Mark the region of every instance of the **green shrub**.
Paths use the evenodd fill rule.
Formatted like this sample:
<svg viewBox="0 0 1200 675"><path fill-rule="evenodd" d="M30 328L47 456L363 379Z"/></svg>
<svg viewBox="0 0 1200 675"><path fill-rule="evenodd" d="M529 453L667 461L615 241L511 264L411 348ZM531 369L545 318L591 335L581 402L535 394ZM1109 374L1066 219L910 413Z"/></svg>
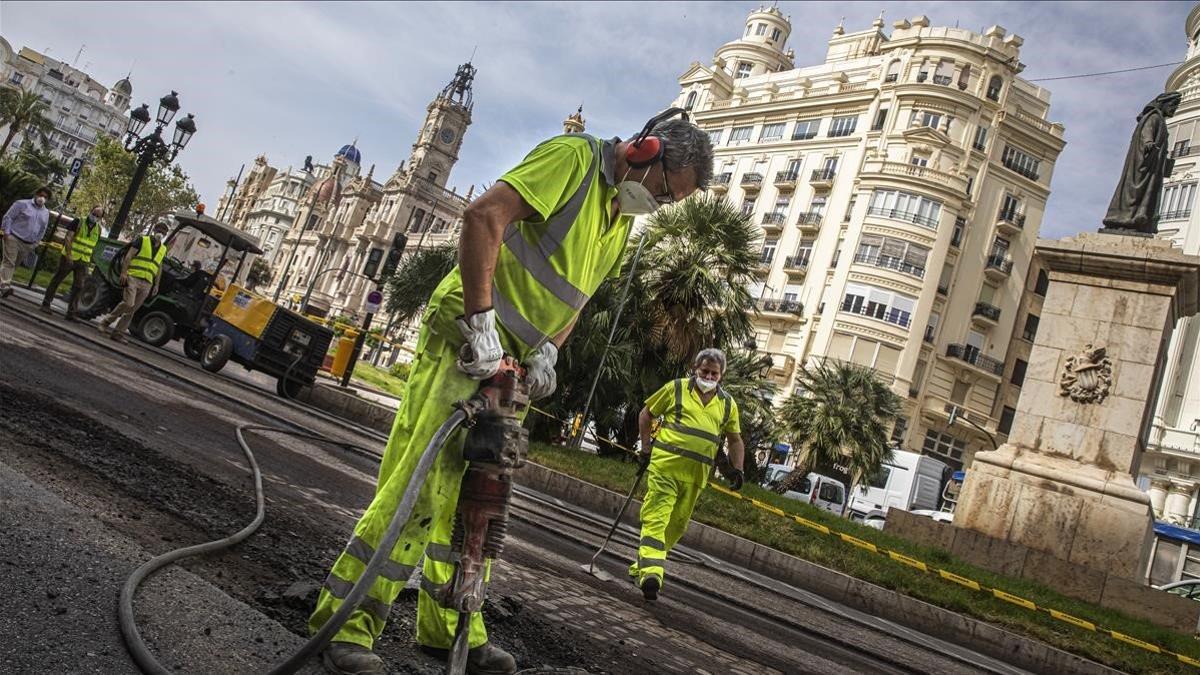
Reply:
<svg viewBox="0 0 1200 675"><path fill-rule="evenodd" d="M390 368L389 373L392 377L407 381L411 368L411 364L408 362L397 362Z"/></svg>

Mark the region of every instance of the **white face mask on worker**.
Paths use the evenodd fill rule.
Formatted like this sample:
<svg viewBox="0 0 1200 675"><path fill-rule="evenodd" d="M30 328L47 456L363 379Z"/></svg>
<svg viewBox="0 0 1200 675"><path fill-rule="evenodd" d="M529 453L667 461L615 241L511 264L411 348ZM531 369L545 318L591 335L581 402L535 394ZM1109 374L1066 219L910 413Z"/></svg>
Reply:
<svg viewBox="0 0 1200 675"><path fill-rule="evenodd" d="M34 203L39 207L44 206L47 198L40 196L34 198Z"/></svg>
<svg viewBox="0 0 1200 675"><path fill-rule="evenodd" d="M628 170L617 186L619 207L621 215L629 215L633 216L653 213L660 205L648 188L643 185L646 176L644 174L641 181L630 181L625 179L628 175Z"/></svg>
<svg viewBox="0 0 1200 675"><path fill-rule="evenodd" d="M697 386L702 392L707 393L711 392L717 388L718 382L705 379L700 377L696 377L695 382Z"/></svg>

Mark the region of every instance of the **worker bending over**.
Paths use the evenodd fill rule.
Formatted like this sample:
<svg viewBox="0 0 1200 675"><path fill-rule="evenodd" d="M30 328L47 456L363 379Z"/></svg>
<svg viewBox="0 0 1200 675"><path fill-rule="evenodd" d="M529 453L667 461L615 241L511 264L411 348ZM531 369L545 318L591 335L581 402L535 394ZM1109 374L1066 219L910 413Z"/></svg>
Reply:
<svg viewBox="0 0 1200 675"><path fill-rule="evenodd" d="M664 581L666 556L686 531L698 497L705 486L716 461L723 437L728 439L730 468L725 474L734 490L740 490L744 479L742 471L744 447L741 437L738 405L719 384L726 367L726 357L720 349L710 348L699 352L694 359L692 377L670 381L648 398L639 416L639 428L642 448L641 461L648 462L647 487L640 514L641 530L638 557L629 570L647 600L654 601ZM654 418L663 418L656 437L651 439L651 425Z"/></svg>
<svg viewBox="0 0 1200 675"><path fill-rule="evenodd" d="M453 412L453 403L473 396L481 381L497 373L502 356L508 352L526 366L530 397L538 400L554 392L556 357L586 302L605 278L617 275L634 216L651 212L659 205L680 201L707 184L712 172L712 149L706 133L685 120L667 118L683 112L675 109L650 121L634 141L602 140L582 134L562 135L543 142L465 210L459 248L459 263L435 290L424 313L410 374L381 465L375 496L327 577L308 627L315 632L334 614L364 570L399 503L419 458L436 431ZM411 518L366 598L332 640L322 657L327 668L336 673L384 673L384 664L371 649L383 631L391 605L424 553L423 578L418 598L416 640L425 652L445 658L454 638L459 613L438 605L438 592L452 582L453 564L450 549L453 517L466 464L462 456L463 433L455 433L444 446L420 490ZM511 655L489 642L480 612L471 616L467 673L512 673L517 667Z"/></svg>

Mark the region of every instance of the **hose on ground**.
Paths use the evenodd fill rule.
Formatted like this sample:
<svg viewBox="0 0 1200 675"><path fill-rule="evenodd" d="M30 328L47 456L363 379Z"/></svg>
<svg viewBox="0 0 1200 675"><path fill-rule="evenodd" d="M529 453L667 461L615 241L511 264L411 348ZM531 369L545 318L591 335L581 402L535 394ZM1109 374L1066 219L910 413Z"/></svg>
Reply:
<svg viewBox="0 0 1200 675"><path fill-rule="evenodd" d="M133 602L137 589L150 576L164 567L184 558L228 549L243 541L256 531L265 518L265 502L260 468L245 438L245 432L252 431L279 433L309 440L352 448L359 447L322 436L264 425L244 424L236 428L237 440L253 473L256 507L254 519L242 529L230 536L209 542L173 550L153 558L136 569L126 581L119 596L118 615L121 632L131 656L141 671L150 675L170 675L171 671L163 667L152 654L141 635L135 620ZM420 458L401 500L378 547L362 574L336 612L300 649L270 671L270 675L294 674L310 658L324 648L366 596L383 566L389 562L389 556L411 514L421 487L438 454L448 438L466 419L465 411L456 410L436 432Z"/></svg>

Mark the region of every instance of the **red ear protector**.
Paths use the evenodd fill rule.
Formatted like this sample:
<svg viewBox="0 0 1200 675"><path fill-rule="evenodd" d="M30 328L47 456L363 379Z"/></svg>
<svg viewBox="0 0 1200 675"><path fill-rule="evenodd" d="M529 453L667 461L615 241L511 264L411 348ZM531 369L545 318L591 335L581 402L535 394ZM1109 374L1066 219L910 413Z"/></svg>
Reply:
<svg viewBox="0 0 1200 675"><path fill-rule="evenodd" d="M650 166L661 159L665 150L665 145L659 137L650 135L653 128L660 123L679 115L686 121L690 120L688 114L683 108L670 108L650 119L639 134L629 145L626 152L626 160L631 169L641 169Z"/></svg>

